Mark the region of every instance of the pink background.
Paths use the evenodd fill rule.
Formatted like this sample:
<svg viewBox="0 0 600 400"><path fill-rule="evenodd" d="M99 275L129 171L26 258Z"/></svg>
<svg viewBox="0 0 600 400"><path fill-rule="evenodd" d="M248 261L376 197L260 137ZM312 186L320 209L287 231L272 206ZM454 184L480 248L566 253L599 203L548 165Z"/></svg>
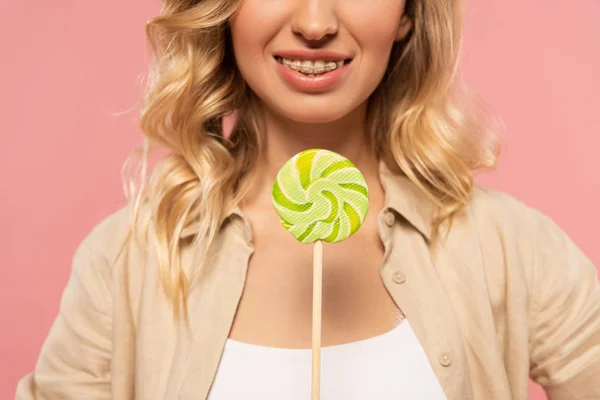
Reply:
<svg viewBox="0 0 600 400"><path fill-rule="evenodd" d="M123 204L119 170L127 154L140 140L135 121L140 88L139 80L148 59L144 35L144 22L158 10L158 2L105 0L100 2L60 2L3 0L0 4L0 47L2 54L0 81L2 120L2 156L0 160L0 248L3 259L0 286L0 399L12 398L17 379L32 369L38 352L56 314L61 293L70 271L71 257L78 243L97 222ZM507 142L498 172L481 176L479 182L507 192L553 216L596 264L600 266L600 248L594 228L600 226L600 159L597 152L600 147L600 77L600 4L597 0L557 1L512 0L507 2L471 1L467 12L464 63L466 81L502 116L507 128ZM533 399L545 398L537 388L532 387Z"/></svg>

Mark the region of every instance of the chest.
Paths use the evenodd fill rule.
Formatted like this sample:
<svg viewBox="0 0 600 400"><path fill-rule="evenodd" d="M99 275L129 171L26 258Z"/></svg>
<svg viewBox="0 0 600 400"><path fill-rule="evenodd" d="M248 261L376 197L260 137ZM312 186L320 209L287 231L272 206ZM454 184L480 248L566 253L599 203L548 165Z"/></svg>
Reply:
<svg viewBox="0 0 600 400"><path fill-rule="evenodd" d="M273 225L262 223L254 233L254 252L248 263L247 275L244 289L229 337L244 342L274 347L311 348L312 296L312 273L313 249L311 245L299 243L291 236L282 231L278 221L271 221ZM323 256L323 272L322 339L325 346L360 340L389 331L398 323L401 317L400 308L394 302L381 279L381 268L384 256L384 246L378 233L375 218L368 219L360 232L343 242L334 244L325 244Z"/></svg>

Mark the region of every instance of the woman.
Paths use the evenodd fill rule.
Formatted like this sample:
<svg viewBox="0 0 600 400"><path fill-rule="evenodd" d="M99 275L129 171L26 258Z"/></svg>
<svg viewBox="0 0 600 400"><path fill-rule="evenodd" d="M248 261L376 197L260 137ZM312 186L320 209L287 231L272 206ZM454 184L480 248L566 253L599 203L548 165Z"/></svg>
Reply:
<svg viewBox="0 0 600 400"><path fill-rule="evenodd" d="M165 0L162 14L149 23L149 34L158 58L140 122L149 144L170 149L126 208L104 220L84 239L74 258L72 275L63 296L60 312L43 347L35 371L18 383L18 399L308 399L310 391L311 301L312 249L284 233L271 202L271 185L278 170L292 155L309 148L327 148L348 157L362 172L370 189L370 209L363 227L347 241L324 248L322 399L527 399L529 377L542 384L551 399L600 399L600 292L595 267L549 218L504 194L473 187L473 171L496 165L497 143L460 90L456 70L461 28L461 5L451 0L273 0ZM223 133L222 118L235 109L236 121L230 135Z"/></svg>

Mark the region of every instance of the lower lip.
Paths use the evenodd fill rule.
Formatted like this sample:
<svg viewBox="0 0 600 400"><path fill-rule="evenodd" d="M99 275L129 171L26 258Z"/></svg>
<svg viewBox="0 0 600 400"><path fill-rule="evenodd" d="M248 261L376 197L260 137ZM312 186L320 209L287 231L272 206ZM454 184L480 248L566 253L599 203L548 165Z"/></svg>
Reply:
<svg viewBox="0 0 600 400"><path fill-rule="evenodd" d="M312 76L308 76L296 71L281 64L277 60L273 59L276 64L277 64L279 73L286 82L296 89L307 92L316 92L330 89L337 85L345 75L352 63L345 64L345 65L332 71L320 75Z"/></svg>

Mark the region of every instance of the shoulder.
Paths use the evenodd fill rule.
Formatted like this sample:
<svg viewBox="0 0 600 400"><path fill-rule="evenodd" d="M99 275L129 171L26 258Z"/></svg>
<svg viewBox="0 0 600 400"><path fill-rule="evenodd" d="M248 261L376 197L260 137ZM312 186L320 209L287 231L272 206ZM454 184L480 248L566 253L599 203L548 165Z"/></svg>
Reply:
<svg viewBox="0 0 600 400"><path fill-rule="evenodd" d="M508 217L521 219L529 217L532 209L529 205L522 201L505 192L500 191L481 186L475 186L472 193L470 204L471 211L478 216L492 218L504 218Z"/></svg>
<svg viewBox="0 0 600 400"><path fill-rule="evenodd" d="M575 244L553 218L543 212L508 194L503 192L482 187L475 187L468 209L470 222L475 229L482 247L486 252L500 254L504 260L514 260L519 259L523 265L530 266L542 264L548 266L550 260L556 261L574 248L579 252Z"/></svg>
<svg viewBox="0 0 600 400"><path fill-rule="evenodd" d="M574 241L552 217L541 211L505 193L484 188L478 187L473 193L470 209L471 216L475 220L480 231L489 233L495 231L505 234L513 234L521 247L526 246L536 253L537 260L544 260L546 264L571 257L581 258L589 264L589 260L583 254Z"/></svg>
<svg viewBox="0 0 600 400"><path fill-rule="evenodd" d="M478 240L483 256L495 269L499 263L508 267L518 265L527 270L536 263L539 249L548 247L549 243L555 242L564 236L563 232L551 218L536 208L513 196L504 192L479 186L473 190L469 205L465 211L470 229Z"/></svg>
<svg viewBox="0 0 600 400"><path fill-rule="evenodd" d="M132 215L132 210L130 206L125 206L107 215L102 219L98 221L86 235L80 243L79 248L83 248L98 254L98 256L102 256L108 258L115 255L117 248L127 235L131 227Z"/></svg>
<svg viewBox="0 0 600 400"><path fill-rule="evenodd" d="M133 219L133 206L125 205L109 214L97 222L82 239L78 245L73 257L72 268L74 274L84 278L89 278L93 277L100 278L107 282L113 280L115 269L125 252L131 250ZM146 211L141 210L141 219Z"/></svg>
<svg viewBox="0 0 600 400"><path fill-rule="evenodd" d="M507 193L500 191L480 186L476 186L473 191L468 209L471 217L482 231L489 232L495 231L499 234L511 234L522 238L527 237L533 239L541 228L548 228L559 229L550 217L538 209Z"/></svg>

